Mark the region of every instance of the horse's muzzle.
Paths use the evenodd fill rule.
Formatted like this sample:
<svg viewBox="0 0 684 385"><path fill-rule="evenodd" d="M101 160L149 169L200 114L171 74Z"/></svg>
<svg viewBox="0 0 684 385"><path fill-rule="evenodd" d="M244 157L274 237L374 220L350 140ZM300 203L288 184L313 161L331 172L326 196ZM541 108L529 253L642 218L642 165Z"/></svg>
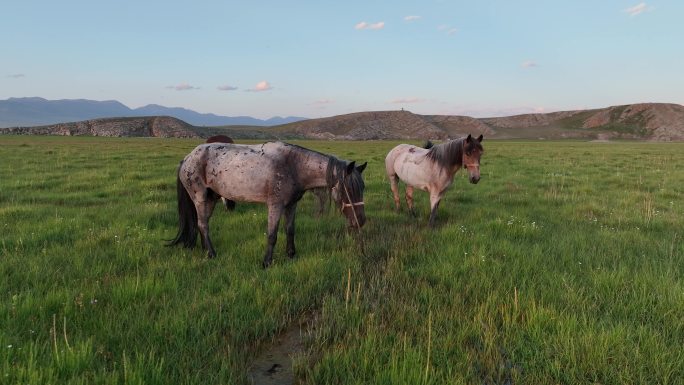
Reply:
<svg viewBox="0 0 684 385"><path fill-rule="evenodd" d="M472 184L476 184L478 183L480 179L479 176L477 177L470 177L469 179Z"/></svg>

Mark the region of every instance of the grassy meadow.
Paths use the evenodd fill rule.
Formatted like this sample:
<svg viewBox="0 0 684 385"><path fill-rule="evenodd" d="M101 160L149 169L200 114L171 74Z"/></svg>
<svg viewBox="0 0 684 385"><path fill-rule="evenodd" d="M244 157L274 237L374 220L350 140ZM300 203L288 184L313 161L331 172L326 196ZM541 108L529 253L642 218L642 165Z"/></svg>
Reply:
<svg viewBox="0 0 684 385"><path fill-rule="evenodd" d="M285 235L281 230L271 269L260 268L266 240L266 206L239 203L235 212L227 213L218 205L210 224L218 258L208 261L203 251L163 246L177 231L175 172L179 161L200 141L171 139L0 136L0 384L246 384L250 361L283 330L304 317L314 326L304 336L305 351L294 358L298 383L313 384L682 384L684 375L684 143L609 143L484 141L480 184L470 185L462 171L440 205L436 230L428 229L428 194L416 191L417 219L394 209L384 167L384 156L397 142L295 142L346 159L370 162L364 174L367 224L363 229L363 250L345 228L345 220L334 210L316 219L313 195L306 194L297 210L297 260L285 257Z"/></svg>

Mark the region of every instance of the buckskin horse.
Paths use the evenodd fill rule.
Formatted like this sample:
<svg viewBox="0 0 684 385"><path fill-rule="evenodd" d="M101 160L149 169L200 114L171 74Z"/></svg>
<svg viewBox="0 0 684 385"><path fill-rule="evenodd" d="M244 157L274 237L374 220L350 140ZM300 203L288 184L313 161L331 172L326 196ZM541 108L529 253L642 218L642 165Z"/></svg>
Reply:
<svg viewBox="0 0 684 385"><path fill-rule="evenodd" d="M402 180L406 185L405 199L410 213L415 214L413 202L413 192L415 188L429 192L431 211L429 219L429 226L434 228L437 209L441 200L447 189L452 184L455 173L464 166L468 171L470 183L477 184L480 178L480 157L484 151L481 143L483 139L482 134L475 140L469 134L467 137L453 140L433 146L430 142L423 148L407 144L401 144L393 148L386 157L385 161L386 169L394 199L396 210L400 209L400 202L398 188L398 180Z"/></svg>
<svg viewBox="0 0 684 385"><path fill-rule="evenodd" d="M203 248L207 250L208 257L212 258L217 255L210 239L208 222L218 198L223 197L233 201L256 202L265 203L268 210L268 226L266 250L263 261L264 269L272 263L273 249L277 239L277 231L281 217L285 216L288 257L294 258L296 254L294 240L296 207L304 192L311 189L324 187L337 192L333 196L347 220L348 226L360 229L366 221L363 197L365 185L361 174L367 164L356 166L355 162L349 162L295 145L279 142L271 142L257 145L245 145L216 143L198 145L180 164L177 174L177 188L179 223L178 234L168 245L180 244L193 249L199 231Z"/></svg>

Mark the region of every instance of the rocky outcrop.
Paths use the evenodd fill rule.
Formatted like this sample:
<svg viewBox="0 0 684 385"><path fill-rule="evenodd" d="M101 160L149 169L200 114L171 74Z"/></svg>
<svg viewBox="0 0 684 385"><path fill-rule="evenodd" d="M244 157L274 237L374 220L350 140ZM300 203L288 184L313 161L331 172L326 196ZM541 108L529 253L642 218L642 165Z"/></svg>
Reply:
<svg viewBox="0 0 684 385"><path fill-rule="evenodd" d="M119 137L173 137L184 138L200 136L194 127L178 119L170 117L135 117L133 118L110 118L98 119L69 123L64 123L46 126L0 128L0 133L11 134L55 135L72 136L96 136Z"/></svg>

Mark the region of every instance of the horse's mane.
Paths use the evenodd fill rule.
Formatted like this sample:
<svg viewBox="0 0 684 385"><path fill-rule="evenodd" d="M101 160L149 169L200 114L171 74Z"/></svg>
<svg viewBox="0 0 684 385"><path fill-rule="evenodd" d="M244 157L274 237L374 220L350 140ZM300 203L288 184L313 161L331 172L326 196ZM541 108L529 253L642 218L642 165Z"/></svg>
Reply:
<svg viewBox="0 0 684 385"><path fill-rule="evenodd" d="M449 168L462 163L463 151L463 144L464 138L460 138L436 145L433 145L425 156L432 161L444 168Z"/></svg>
<svg viewBox="0 0 684 385"><path fill-rule="evenodd" d="M344 181L346 170L349 164L347 161L338 159L332 155L328 155L328 165L326 171L326 181L329 195L331 193L331 189L338 183L345 185ZM348 192L353 201L360 199L361 195L365 185L361 174L355 170L349 175L349 183L347 185L350 189Z"/></svg>
<svg viewBox="0 0 684 385"><path fill-rule="evenodd" d="M279 142L296 150L301 153L306 152L317 154L322 156L328 158L328 164L326 170L326 181L329 200L332 190L332 188L339 183L344 186L344 177L349 163L347 161L339 159L332 155L326 154L313 150L294 144L283 142ZM360 173L355 170L349 176L349 180L347 185L349 189L348 192L352 200L356 200L360 199L362 192L365 187L363 179Z"/></svg>

